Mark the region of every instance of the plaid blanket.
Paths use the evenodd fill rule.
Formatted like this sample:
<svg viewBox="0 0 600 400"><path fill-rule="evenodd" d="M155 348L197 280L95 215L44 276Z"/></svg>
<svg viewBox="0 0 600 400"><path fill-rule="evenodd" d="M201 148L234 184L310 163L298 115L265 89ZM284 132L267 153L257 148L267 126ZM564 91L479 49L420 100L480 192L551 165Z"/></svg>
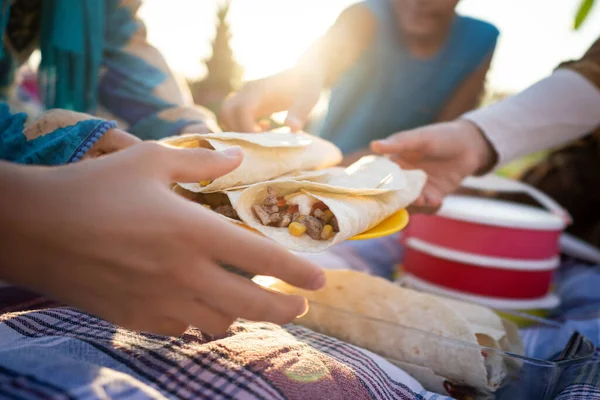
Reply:
<svg viewBox="0 0 600 400"><path fill-rule="evenodd" d="M448 398L424 390L420 384L401 370L375 354L298 326L281 327L270 324L238 321L224 337L212 337L192 328L179 338L166 337L129 331L74 309L62 306L34 294L8 287L0 289L0 399L270 399L406 399L443 400ZM600 341L600 268L571 264L564 264L557 278L557 290L563 302L553 317L567 327L579 331L598 345ZM561 400L600 399L600 349L592 359L568 369L559 377L554 397ZM557 339L556 333L540 328L522 330L527 355L548 359L560 351L563 341ZM380 251L376 254L380 261L384 254Z"/></svg>
<svg viewBox="0 0 600 400"><path fill-rule="evenodd" d="M561 306L553 312L551 318L563 324L564 329L558 331L539 328L526 329L521 331L527 355L538 358L548 359L561 351L560 346L565 343L564 335L576 330L591 340L596 346L600 346L600 282L600 266L583 265L576 260L564 259L555 277L556 294L561 298ZM398 234L374 240L343 243L324 253L301 255L328 269L352 269L393 280L396 267L403 259L403 247L398 245L400 237ZM600 348L593 358L580 365L570 368L560 376L555 394L555 399L566 400L600 399Z"/></svg>
<svg viewBox="0 0 600 400"><path fill-rule="evenodd" d="M297 326L280 327L272 324L239 321L224 338L208 336L193 328L177 338L132 332L76 310L54 304L46 299L12 288L0 289L0 302L3 306L0 322L0 398L19 399L214 399L424 399L448 399L425 391L419 383L405 373L374 354Z"/></svg>

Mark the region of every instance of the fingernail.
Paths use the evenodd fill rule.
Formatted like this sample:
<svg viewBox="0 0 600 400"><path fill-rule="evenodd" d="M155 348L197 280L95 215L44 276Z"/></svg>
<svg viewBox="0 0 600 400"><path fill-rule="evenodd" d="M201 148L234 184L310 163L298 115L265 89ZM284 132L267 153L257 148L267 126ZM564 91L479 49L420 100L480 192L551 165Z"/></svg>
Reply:
<svg viewBox="0 0 600 400"><path fill-rule="evenodd" d="M226 149L227 150L222 151L222 155L223 154L230 158L237 158L241 156L242 154L242 150L240 146L235 146L231 147Z"/></svg>
<svg viewBox="0 0 600 400"><path fill-rule="evenodd" d="M324 273L321 270L320 272L313 280L311 286L313 290L317 290L321 289L325 286L326 282L326 278Z"/></svg>
<svg viewBox="0 0 600 400"><path fill-rule="evenodd" d="M309 310L309 306L308 301L305 297L304 299L304 308L301 314L300 314L295 318L301 318L305 316L308 312Z"/></svg>

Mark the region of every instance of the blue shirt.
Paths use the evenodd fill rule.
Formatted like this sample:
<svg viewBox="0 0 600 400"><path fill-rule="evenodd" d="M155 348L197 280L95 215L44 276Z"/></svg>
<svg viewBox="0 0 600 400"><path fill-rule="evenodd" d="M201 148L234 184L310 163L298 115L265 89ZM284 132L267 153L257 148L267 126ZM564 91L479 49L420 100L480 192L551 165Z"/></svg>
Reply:
<svg viewBox="0 0 600 400"><path fill-rule="evenodd" d="M386 137L392 133L432 123L462 82L481 65L494 50L499 32L493 25L483 21L456 15L445 43L435 55L427 59L419 59L412 56L400 37L395 14L389 0L367 0L363 3L374 13L379 24L374 40L349 70L341 76L332 91L327 115L318 133L338 146L346 153L368 147L371 141Z"/></svg>

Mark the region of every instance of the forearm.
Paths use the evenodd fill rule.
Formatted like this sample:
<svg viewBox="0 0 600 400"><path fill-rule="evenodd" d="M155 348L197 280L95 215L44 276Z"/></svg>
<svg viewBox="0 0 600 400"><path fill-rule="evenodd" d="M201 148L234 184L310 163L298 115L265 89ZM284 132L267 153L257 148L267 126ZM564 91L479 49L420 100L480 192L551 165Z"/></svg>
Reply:
<svg viewBox="0 0 600 400"><path fill-rule="evenodd" d="M555 147L579 138L595 130L600 124L600 90L586 78L574 71L562 69L524 91L494 105L465 114L462 118L470 121L479 127L491 144L498 155L498 164L502 164L534 152Z"/></svg>
<svg viewBox="0 0 600 400"><path fill-rule="evenodd" d="M21 283L19 277L23 275L24 259L28 253L40 251L40 249L27 248L28 239L24 232L34 216L29 205L33 199L40 199L40 195L36 190L43 167L23 166L3 161L0 161L0 193L0 233L0 250L3 255L0 259L0 281L5 281L13 283Z"/></svg>

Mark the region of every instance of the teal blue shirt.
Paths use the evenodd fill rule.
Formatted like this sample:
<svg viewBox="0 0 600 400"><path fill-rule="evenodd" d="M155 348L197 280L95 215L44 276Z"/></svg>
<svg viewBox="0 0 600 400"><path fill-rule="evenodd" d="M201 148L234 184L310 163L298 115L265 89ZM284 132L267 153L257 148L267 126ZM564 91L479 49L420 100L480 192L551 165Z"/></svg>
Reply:
<svg viewBox="0 0 600 400"><path fill-rule="evenodd" d="M395 15L389 0L367 0L363 3L374 13L378 22L378 29L374 40L357 61L338 81L332 90L328 113L319 132L321 136L333 142L346 153L368 147L372 140L380 139L396 132L414 128L434 122L460 84L480 66L494 50L499 32L493 25L479 20L462 16L456 16L444 45L435 55L428 59L419 59L412 56L400 37Z"/></svg>

